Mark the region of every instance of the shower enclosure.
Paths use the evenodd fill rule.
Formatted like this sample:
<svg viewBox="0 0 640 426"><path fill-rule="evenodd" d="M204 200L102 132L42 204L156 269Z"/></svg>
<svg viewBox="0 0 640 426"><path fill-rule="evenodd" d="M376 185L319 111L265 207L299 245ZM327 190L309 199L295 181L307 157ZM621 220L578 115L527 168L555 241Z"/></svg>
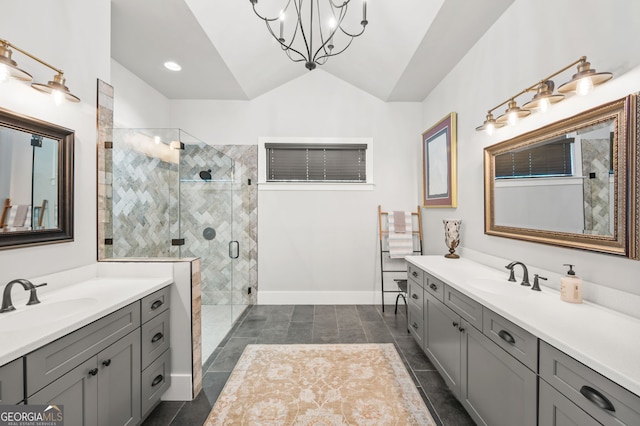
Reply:
<svg viewBox="0 0 640 426"><path fill-rule="evenodd" d="M107 155L107 168L112 172L111 217L111 236L107 235L106 258L190 258L197 257L201 259L202 319L202 359L206 361L238 317L252 300L251 290L255 288L252 266L255 262L255 245L251 238L253 224L248 194L251 189L251 179L244 176L249 169L214 147L200 141L179 129L113 129L113 144Z"/></svg>

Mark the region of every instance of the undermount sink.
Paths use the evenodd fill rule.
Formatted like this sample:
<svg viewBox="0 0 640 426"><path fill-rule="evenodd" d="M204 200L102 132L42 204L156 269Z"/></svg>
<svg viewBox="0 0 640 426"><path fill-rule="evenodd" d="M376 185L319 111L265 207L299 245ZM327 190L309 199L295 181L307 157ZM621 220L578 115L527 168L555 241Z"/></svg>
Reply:
<svg viewBox="0 0 640 426"><path fill-rule="evenodd" d="M25 330L36 327L43 323L53 323L68 318L93 307L99 300L92 298L77 298L57 301L48 301L44 300L40 303L36 305L27 306L21 303L15 304L16 310L9 312L0 314L0 333L7 333Z"/></svg>
<svg viewBox="0 0 640 426"><path fill-rule="evenodd" d="M468 286L480 291L493 294L499 294L503 293L505 289L510 284L507 280L502 281L495 279L483 278L476 279L470 280L465 283Z"/></svg>

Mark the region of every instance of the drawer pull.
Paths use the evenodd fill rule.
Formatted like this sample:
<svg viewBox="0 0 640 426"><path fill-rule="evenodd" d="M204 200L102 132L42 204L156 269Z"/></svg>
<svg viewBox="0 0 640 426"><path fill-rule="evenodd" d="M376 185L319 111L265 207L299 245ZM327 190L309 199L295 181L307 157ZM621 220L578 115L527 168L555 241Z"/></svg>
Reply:
<svg viewBox="0 0 640 426"><path fill-rule="evenodd" d="M155 300L151 305L151 310L155 310L157 309L165 303L161 300Z"/></svg>
<svg viewBox="0 0 640 426"><path fill-rule="evenodd" d="M411 297L412 297L412 298L417 300L419 298L417 294L413 293Z"/></svg>
<svg viewBox="0 0 640 426"><path fill-rule="evenodd" d="M98 369L96 368L92 368L94 369L89 370L88 374L91 376L96 376L98 373Z"/></svg>
<svg viewBox="0 0 640 426"><path fill-rule="evenodd" d="M438 286L437 285L432 283L431 285L430 283L430 287L433 291L437 291L438 290Z"/></svg>
<svg viewBox="0 0 640 426"><path fill-rule="evenodd" d="M414 322L411 324L414 329L417 330L418 328L418 326L416 322Z"/></svg>
<svg viewBox="0 0 640 426"><path fill-rule="evenodd" d="M615 412L615 408L611 402L601 393L595 389L594 389L589 386L585 385L581 387L580 392L584 397L601 409L613 412Z"/></svg>
<svg viewBox="0 0 640 426"><path fill-rule="evenodd" d="M459 323L457 322L452 322L452 326L454 327L458 327Z"/></svg>
<svg viewBox="0 0 640 426"><path fill-rule="evenodd" d="M161 374L157 376L156 376L153 381L152 380L151 386L154 387L162 382L164 378L162 374Z"/></svg>
<svg viewBox="0 0 640 426"><path fill-rule="evenodd" d="M508 332L505 330L501 330L498 332L498 336L503 340L509 344L511 345L515 345L515 340L513 336Z"/></svg>
<svg viewBox="0 0 640 426"><path fill-rule="evenodd" d="M104 367L108 367L111 363L111 359L107 359L102 362L102 364Z"/></svg>
<svg viewBox="0 0 640 426"><path fill-rule="evenodd" d="M418 277L418 273L415 271L413 271L412 274L413 277Z"/></svg>
<svg viewBox="0 0 640 426"><path fill-rule="evenodd" d="M463 333L465 330L465 328L461 327L459 327L459 332Z"/></svg>
<svg viewBox="0 0 640 426"><path fill-rule="evenodd" d="M158 341L163 338L163 333L159 332L155 334L151 340L151 343L154 343Z"/></svg>

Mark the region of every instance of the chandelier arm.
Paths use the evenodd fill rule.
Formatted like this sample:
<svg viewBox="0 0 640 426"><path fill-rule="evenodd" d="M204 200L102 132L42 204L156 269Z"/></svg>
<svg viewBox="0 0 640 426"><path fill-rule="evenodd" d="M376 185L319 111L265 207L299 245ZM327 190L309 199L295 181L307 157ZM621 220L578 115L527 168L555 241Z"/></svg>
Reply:
<svg viewBox="0 0 640 426"><path fill-rule="evenodd" d="M349 47L353 40L353 38L351 38L347 44L341 50L334 52L330 52L330 53L319 56L318 55L321 51L321 49L318 49L318 50L314 56L314 62L315 62L323 58L327 58L328 59L330 57L335 56L343 52Z"/></svg>
<svg viewBox="0 0 640 426"><path fill-rule="evenodd" d="M273 18L268 18L260 14L256 9L256 3L252 3L253 10L254 12L258 17L266 22L272 22L280 20L281 15L285 13L289 7L292 1L293 0L287 0L287 3L285 7L281 10L281 14L277 16Z"/></svg>

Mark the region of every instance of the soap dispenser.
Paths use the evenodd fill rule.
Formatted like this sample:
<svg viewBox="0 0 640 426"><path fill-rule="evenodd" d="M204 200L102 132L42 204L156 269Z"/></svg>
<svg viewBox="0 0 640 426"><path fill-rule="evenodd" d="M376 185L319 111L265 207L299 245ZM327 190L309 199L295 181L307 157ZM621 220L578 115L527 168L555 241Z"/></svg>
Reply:
<svg viewBox="0 0 640 426"><path fill-rule="evenodd" d="M567 275L560 280L560 292L561 300L566 302L573 303L582 303L582 279L576 276L573 270L574 265L568 264L564 264L564 266L569 266L569 271L567 271Z"/></svg>

